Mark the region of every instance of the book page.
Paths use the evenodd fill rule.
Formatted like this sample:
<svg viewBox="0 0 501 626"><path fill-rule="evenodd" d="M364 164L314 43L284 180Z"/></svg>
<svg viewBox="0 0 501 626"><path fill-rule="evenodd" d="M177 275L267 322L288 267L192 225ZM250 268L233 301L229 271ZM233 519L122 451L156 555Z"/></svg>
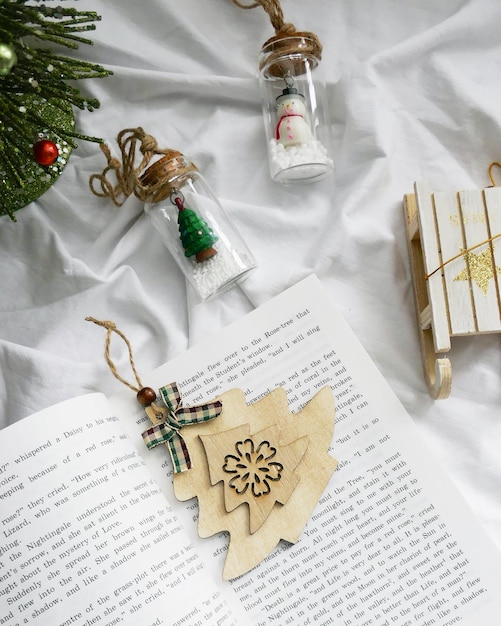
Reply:
<svg viewBox="0 0 501 626"><path fill-rule="evenodd" d="M130 441L120 428L103 395L94 394L60 404L19 422L0 432L2 454L0 468L0 624L19 625L24 624L60 626L74 624L169 626L185 624L242 624L241 620L234 620L218 589L204 573L204 567L193 546Z"/></svg>
<svg viewBox="0 0 501 626"><path fill-rule="evenodd" d="M496 624L501 610L498 588L501 577L501 557L445 473L425 446L415 426L314 275L151 374L144 383L156 388L177 381L187 406L210 399L233 387L243 388L250 403L279 386L286 388L292 412L299 411L325 384L331 387L336 397L336 427L329 451L340 463L297 544L281 543L256 569L230 582L222 582L221 575L228 539L224 532L206 540L197 538L197 500L176 503L172 490L172 469L164 446L142 454L221 589L235 594L255 624L338 624L342 626L435 626ZM140 433L149 423L131 395L124 393L111 399L140 450Z"/></svg>

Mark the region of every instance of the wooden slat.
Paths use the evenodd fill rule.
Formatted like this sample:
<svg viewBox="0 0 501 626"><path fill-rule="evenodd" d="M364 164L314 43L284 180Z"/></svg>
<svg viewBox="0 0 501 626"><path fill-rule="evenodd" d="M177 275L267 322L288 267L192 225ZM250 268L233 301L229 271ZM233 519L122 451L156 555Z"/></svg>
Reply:
<svg viewBox="0 0 501 626"><path fill-rule="evenodd" d="M456 281L468 273L471 278L467 281L459 281L469 285L474 305L474 312L479 333L497 332L501 331L501 323L499 313L499 306L496 287L494 279L494 269L490 243L469 252L469 261L462 264L463 273L456 275ZM487 225L487 218L484 208L482 191L476 189L459 192L459 200L463 217L465 244L469 248L489 238L489 231Z"/></svg>
<svg viewBox="0 0 501 626"><path fill-rule="evenodd" d="M420 323L420 328L423 330L429 329L431 326L431 309L430 305L427 305L420 313L419 317Z"/></svg>
<svg viewBox="0 0 501 626"><path fill-rule="evenodd" d="M451 335L458 335L475 334L478 330L476 324L472 297L468 282L454 280L465 266L465 260L463 255L449 263L445 263L442 270L444 276L451 331ZM433 195L438 229L438 234L443 262L452 259L465 249L465 245L462 222L463 218L457 192L437 192Z"/></svg>
<svg viewBox="0 0 501 626"><path fill-rule="evenodd" d="M417 213L415 213L409 218L408 225L408 231L410 240L414 240L419 237L419 223Z"/></svg>
<svg viewBox="0 0 501 626"><path fill-rule="evenodd" d="M449 359L445 358L437 358L434 348L433 332L431 326L431 308L429 304L419 228L416 232L417 204L415 194L405 194L403 201L403 206L410 263L413 280L412 281L415 300L418 325L418 330L425 378L430 394L434 398L447 398L450 392L452 380L452 371Z"/></svg>
<svg viewBox="0 0 501 626"><path fill-rule="evenodd" d="M427 275L432 273L441 265L442 261L438 250L434 211L430 187L427 182L416 182L414 187L418 209L424 267ZM427 280L428 298L431 306L432 328L435 351L440 352L449 351L451 346L447 306L442 281L441 271L437 271Z"/></svg>
<svg viewBox="0 0 501 626"><path fill-rule="evenodd" d="M415 227L418 225L416 196L413 194L405 194L403 202L407 240L413 283L416 311L418 320L419 328L422 328L421 319L421 315L425 310L429 310L429 303L426 285L424 278L425 274L419 229ZM428 312L427 327L431 327L431 318Z"/></svg>
<svg viewBox="0 0 501 626"><path fill-rule="evenodd" d="M484 197L489 229L489 237L495 237L492 241L491 248L494 257L495 273L495 283L498 306L498 313L501 320L501 277L498 272L501 268L501 238L496 237L498 235L501 233L501 187L492 187L484 190Z"/></svg>

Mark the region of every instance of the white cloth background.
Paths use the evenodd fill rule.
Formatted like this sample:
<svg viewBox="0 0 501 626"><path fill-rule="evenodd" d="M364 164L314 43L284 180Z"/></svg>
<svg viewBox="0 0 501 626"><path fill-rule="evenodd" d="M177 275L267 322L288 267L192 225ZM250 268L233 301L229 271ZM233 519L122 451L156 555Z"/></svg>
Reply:
<svg viewBox="0 0 501 626"><path fill-rule="evenodd" d="M138 369L143 375L314 271L346 318L490 534L501 548L501 356L499 335L452 339L453 387L449 400L432 401L423 379L401 203L415 180L428 179L435 190L455 190L488 186L488 163L501 158L500 72L501 68L501 4L495 0L378 0L282 0L285 17L300 30L314 31L323 43L336 168L333 177L311 186L283 188L270 181L256 71L259 48L274 31L263 9L244 11L227 0L107 0L103 2L81 0L77 7L95 9L103 18L91 36L94 46L81 46L78 56L113 69L113 77L80 83L83 91L101 99L101 108L92 113L76 111L78 130L113 141L122 128L141 126L163 146L175 148L193 158L252 250L259 267L245 283L211 302L197 304L171 257L142 212L141 202L131 197L120 210L89 193L88 178L106 164L98 146L81 141L58 182L38 200L17 213L17 223L0 218L0 394L2 427L63 399L98 389L108 394L123 389L109 371L103 359L104 331L84 321L85 315L114 320L132 341ZM120 371L127 373L127 356L118 339L112 354Z"/></svg>

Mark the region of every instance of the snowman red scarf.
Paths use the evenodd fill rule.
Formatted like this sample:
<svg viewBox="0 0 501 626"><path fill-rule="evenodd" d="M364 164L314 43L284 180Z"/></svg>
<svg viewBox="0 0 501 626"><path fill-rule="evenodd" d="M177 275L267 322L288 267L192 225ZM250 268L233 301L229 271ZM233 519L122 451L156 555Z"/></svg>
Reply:
<svg viewBox="0 0 501 626"><path fill-rule="evenodd" d="M279 128L282 122L285 118L292 117L300 117L304 119L304 116L300 114L296 113L290 113L282 116L278 121L275 128L275 138L277 141L280 140L280 133Z"/></svg>

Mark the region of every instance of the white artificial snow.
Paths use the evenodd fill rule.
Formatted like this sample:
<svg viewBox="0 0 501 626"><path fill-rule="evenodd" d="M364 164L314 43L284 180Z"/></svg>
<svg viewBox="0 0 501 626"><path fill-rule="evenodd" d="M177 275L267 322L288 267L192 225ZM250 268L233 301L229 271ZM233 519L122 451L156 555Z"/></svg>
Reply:
<svg viewBox="0 0 501 626"><path fill-rule="evenodd" d="M272 178L278 182L297 181L312 179L317 179L331 171L333 167L333 161L328 157L326 149L318 140L314 139L296 146L285 147L279 142L272 138L269 145L270 169Z"/></svg>
<svg viewBox="0 0 501 626"><path fill-rule="evenodd" d="M223 292L230 288L234 283L243 279L254 266L253 261L243 254L234 249L229 249L221 247L216 255L207 260L200 263L193 262L193 283L202 300Z"/></svg>

